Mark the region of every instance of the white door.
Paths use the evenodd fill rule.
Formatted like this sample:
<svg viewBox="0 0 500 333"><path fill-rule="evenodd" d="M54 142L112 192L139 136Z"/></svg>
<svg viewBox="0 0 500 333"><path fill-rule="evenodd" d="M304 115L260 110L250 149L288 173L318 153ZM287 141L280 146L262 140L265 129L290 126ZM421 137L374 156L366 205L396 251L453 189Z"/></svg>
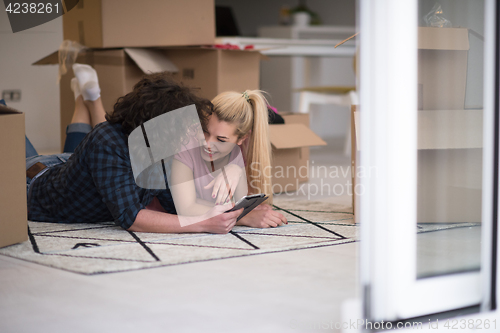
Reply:
<svg viewBox="0 0 500 333"><path fill-rule="evenodd" d="M396 321L427 316L459 309L464 313L494 313L498 291L495 287L498 282L498 221L498 72L497 10L495 0L470 0L440 1L442 8L430 13L435 0L359 0L360 36L360 168L365 176L359 180L365 190L360 200L361 244L361 279L363 287L364 318L373 321ZM500 331L500 320L496 320L494 331Z"/></svg>

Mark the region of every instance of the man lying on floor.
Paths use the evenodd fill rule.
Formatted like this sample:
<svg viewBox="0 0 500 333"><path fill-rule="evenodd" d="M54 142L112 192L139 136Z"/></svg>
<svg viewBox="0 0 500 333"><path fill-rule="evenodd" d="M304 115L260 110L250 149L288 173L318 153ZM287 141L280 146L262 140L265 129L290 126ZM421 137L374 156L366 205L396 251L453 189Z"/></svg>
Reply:
<svg viewBox="0 0 500 333"><path fill-rule="evenodd" d="M274 227L287 222L283 215L271 209L270 205L261 205L236 223L242 210L224 213L231 205L216 205L201 217L197 223L181 226L169 189L157 190L141 188L135 182L129 155L128 136L133 130L149 120L173 110L194 104L201 119L212 113L213 107L210 101L198 97L188 88L179 85L162 74L146 75L134 88L132 92L118 99L111 115L105 113L100 97L100 90L96 73L90 66L75 64L73 68L76 76L72 81L72 89L75 93L75 112L71 123L67 129L67 136L63 154L44 156L38 154L27 138L26 147L27 189L28 201L28 219L32 221L73 223L113 221L119 226L132 231L173 233L186 232L228 233L237 224L253 226Z"/></svg>

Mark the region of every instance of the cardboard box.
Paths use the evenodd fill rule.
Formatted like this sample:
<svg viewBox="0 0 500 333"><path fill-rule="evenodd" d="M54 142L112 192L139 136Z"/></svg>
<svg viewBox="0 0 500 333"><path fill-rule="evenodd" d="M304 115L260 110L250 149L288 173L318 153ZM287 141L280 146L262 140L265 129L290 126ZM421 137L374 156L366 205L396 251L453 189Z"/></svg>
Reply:
<svg viewBox="0 0 500 333"><path fill-rule="evenodd" d="M63 35L65 40L72 40L91 48L142 47L198 45L210 45L214 43L215 37L215 6L213 0L184 0L180 1L168 0L149 0L135 1L113 0L80 0L74 8L63 15Z"/></svg>
<svg viewBox="0 0 500 333"><path fill-rule="evenodd" d="M483 110L430 110L432 111L418 111L418 137L417 184L418 188L417 199L417 219L418 223L481 222L482 180Z"/></svg>
<svg viewBox="0 0 500 333"><path fill-rule="evenodd" d="M418 112L418 137L417 184L418 188L417 199L417 223L440 223L481 222L482 174L482 131L483 123L482 110L426 110ZM359 154L359 112L353 108L351 122L353 136L352 165L355 169ZM356 222L359 203L359 196L352 196ZM353 173L353 184L359 182Z"/></svg>
<svg viewBox="0 0 500 333"><path fill-rule="evenodd" d="M299 184L307 181L309 176L309 146L327 145L322 139L309 129L309 114L280 113L285 120L285 124L276 124L270 125L270 138L272 146L273 162L272 175L273 193L288 192L297 190Z"/></svg>
<svg viewBox="0 0 500 333"><path fill-rule="evenodd" d="M283 112L279 112L279 113L282 117L287 125L290 124L301 124L307 127L308 128L310 128L310 117L309 113L295 113L287 111ZM306 147L301 147L300 155L302 159L309 160L310 149L309 146L304 146Z"/></svg>
<svg viewBox="0 0 500 333"><path fill-rule="evenodd" d="M448 28L418 27L418 101L419 109L428 110L459 110L464 109L467 71L467 60L469 47L468 30L465 28Z"/></svg>
<svg viewBox="0 0 500 333"><path fill-rule="evenodd" d="M101 89L101 96L104 108L110 114L118 98L132 91L134 85L141 79L144 74L165 71L172 73L173 77L187 86L195 88L195 92L200 96L211 100L220 93L228 90L243 91L247 89L259 89L260 53L256 51L238 50L225 50L210 48L192 47L194 48L140 49L125 48L108 50L102 49L86 50L79 53L76 62L91 65L97 72ZM70 65L67 73L62 76L60 83L61 129L61 146L64 146L66 126L70 123L75 106L73 93L70 87L70 82L74 75ZM34 63L34 65L41 65L58 64L58 51Z"/></svg>
<svg viewBox="0 0 500 333"><path fill-rule="evenodd" d="M2 158L0 161L0 195L0 247L11 245L17 243L22 242L28 239L27 230L27 211L26 188L26 170L25 147L25 119L24 114L13 109L0 105L0 155Z"/></svg>
<svg viewBox="0 0 500 333"><path fill-rule="evenodd" d="M261 55L259 51L237 50L227 50L208 48L171 48L164 50L164 55L176 65L179 71L173 74L173 78L186 85L199 90L199 95L208 99L212 99L220 93L227 91L240 91L260 89L260 65Z"/></svg>

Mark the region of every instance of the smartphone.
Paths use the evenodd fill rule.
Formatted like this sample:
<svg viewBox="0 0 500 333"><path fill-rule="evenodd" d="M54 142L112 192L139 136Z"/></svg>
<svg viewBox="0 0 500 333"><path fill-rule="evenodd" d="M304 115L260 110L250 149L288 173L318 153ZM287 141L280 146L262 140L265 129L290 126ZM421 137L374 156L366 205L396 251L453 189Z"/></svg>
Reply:
<svg viewBox="0 0 500 333"><path fill-rule="evenodd" d="M237 219L237 221L239 220L251 211L261 203L265 201L268 197L263 193L259 194L257 194L245 196L240 199L235 205L232 209L225 211L228 212L235 211L244 208L243 212L241 213Z"/></svg>

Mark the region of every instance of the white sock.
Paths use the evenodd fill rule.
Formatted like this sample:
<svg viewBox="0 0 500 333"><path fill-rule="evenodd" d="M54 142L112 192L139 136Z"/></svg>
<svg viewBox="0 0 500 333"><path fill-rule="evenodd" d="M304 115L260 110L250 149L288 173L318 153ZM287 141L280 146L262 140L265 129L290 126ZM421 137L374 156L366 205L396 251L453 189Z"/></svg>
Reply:
<svg viewBox="0 0 500 333"><path fill-rule="evenodd" d="M71 83L71 89L74 93L75 99L76 100L81 93L77 78L75 77L76 78L72 78Z"/></svg>
<svg viewBox="0 0 500 333"><path fill-rule="evenodd" d="M85 101L86 100L94 101L97 100L100 96L100 88L97 82L93 81L89 81L84 85L82 87L82 95Z"/></svg>
<svg viewBox="0 0 500 333"><path fill-rule="evenodd" d="M91 66L82 64L78 64L74 63L73 66L73 70L78 81L79 86L84 100L89 100L93 101L97 100L100 96L100 91L97 74L95 70Z"/></svg>

